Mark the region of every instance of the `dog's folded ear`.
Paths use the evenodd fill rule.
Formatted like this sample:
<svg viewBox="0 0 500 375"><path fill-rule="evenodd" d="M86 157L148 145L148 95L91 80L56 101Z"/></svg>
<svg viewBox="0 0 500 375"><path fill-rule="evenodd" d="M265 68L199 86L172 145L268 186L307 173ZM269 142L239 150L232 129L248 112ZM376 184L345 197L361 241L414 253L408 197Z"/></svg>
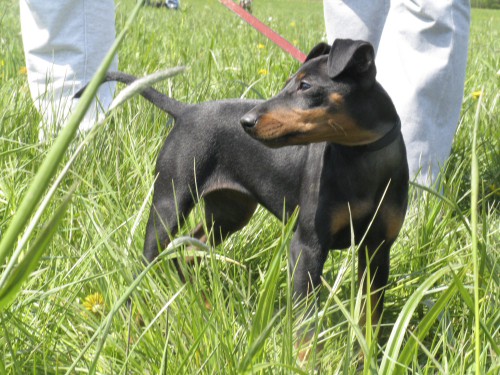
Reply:
<svg viewBox="0 0 500 375"><path fill-rule="evenodd" d="M328 73L331 79L344 75L349 76L357 80L363 88L368 89L375 83L376 70L375 63L375 55L373 46L368 42L359 40L341 39L336 39L333 44L329 53L328 62Z"/></svg>
<svg viewBox="0 0 500 375"><path fill-rule="evenodd" d="M327 44L322 42L318 44L314 47L312 49L307 56L304 62L306 62L312 59L320 56L329 54L331 47Z"/></svg>

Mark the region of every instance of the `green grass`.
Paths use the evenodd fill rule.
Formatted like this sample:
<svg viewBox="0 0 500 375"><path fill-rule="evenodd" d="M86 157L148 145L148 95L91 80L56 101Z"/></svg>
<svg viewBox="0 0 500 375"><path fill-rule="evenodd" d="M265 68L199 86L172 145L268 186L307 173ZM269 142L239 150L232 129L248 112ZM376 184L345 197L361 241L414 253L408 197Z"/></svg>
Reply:
<svg viewBox="0 0 500 375"><path fill-rule="evenodd" d="M230 374L243 372L266 373L307 373L317 366L325 373L356 373L358 347L367 351L364 373L397 371L418 374L439 373L450 374L499 373L500 317L499 255L500 139L500 75L500 11L474 9L462 115L440 195L426 193L411 201L404 228L392 251L391 276L381 334L388 344L380 349L371 339L364 339L355 323L360 304L352 287L352 251L332 252L327 262L317 338L325 347L315 359L299 367L293 343L300 318L293 314L286 253L294 223L284 225L260 208L248 226L216 248L194 270L193 282L182 285L166 260L177 255L170 252L147 270L141 261L142 243L156 156L168 132L165 115L141 98L134 98L117 110L77 157L41 218L41 223L50 223L54 216L61 221L32 275L17 274L20 279L27 277L17 298L0 312L0 373L104 373ZM139 75L181 65L190 67L187 72L155 86L162 91L189 103L233 97L270 97L278 92L287 78L298 68L298 64L215 1L183 0L181 12L146 7L140 11L119 50L120 70ZM18 17L18 1L8 0L0 12L0 235L4 235L52 144L38 143L39 116L32 104L25 76L20 71L24 64ZM325 36L321 1L256 1L254 13L305 52ZM105 308L94 314L84 309L83 302L88 295L98 292L104 296ZM136 2L128 0L117 3L117 29L122 30ZM51 230L38 225L22 254L27 258ZM180 234L186 234L202 216L198 208ZM63 159L66 164L83 138L78 136ZM58 212L75 185L71 200L62 216ZM484 93L480 102L471 93L480 90ZM477 165L477 185L470 185L475 174L473 166ZM213 306L207 310L202 291ZM133 302L130 308L124 303L130 294ZM396 366L392 359L405 364L406 368ZM476 148L472 142L476 125ZM2 263L0 277L7 271Z"/></svg>

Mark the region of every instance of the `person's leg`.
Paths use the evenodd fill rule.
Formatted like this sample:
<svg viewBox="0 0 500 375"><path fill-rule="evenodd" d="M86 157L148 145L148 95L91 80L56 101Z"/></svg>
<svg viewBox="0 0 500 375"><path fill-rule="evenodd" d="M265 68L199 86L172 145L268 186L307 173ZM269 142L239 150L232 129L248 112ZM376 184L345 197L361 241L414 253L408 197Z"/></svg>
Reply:
<svg viewBox="0 0 500 375"><path fill-rule="evenodd" d="M440 170L449 155L459 118L463 95L470 23L470 6L468 0L421 0L403 1L397 0L391 7L381 41L377 57L378 79L391 96L401 118L403 133L407 149L411 177L418 175L417 181L427 185L436 181Z"/></svg>
<svg viewBox="0 0 500 375"><path fill-rule="evenodd" d="M41 138L46 127L55 131L63 125L68 115L77 103L71 99L73 94L91 79L115 39L115 6L112 0L97 1L93 0L20 0L20 12L22 33L30 91L36 106L43 118L41 132ZM101 86L98 94L99 102L92 105L80 126L80 130L88 130L95 124L98 115L102 113L101 106L106 109L112 100L116 83L111 83ZM111 68L116 71L118 63L116 58Z"/></svg>
<svg viewBox="0 0 500 375"><path fill-rule="evenodd" d="M328 42L331 44L335 38L342 38L355 39L369 41L374 47L377 50L386 19L390 6L390 0L324 0L324 15Z"/></svg>

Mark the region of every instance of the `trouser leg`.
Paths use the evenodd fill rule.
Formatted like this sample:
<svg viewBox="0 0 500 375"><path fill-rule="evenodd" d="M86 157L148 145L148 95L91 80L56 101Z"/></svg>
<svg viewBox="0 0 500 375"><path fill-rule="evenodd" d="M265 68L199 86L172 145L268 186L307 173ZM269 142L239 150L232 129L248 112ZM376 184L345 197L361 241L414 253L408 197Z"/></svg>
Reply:
<svg viewBox="0 0 500 375"><path fill-rule="evenodd" d="M60 127L76 104L72 99L73 94L91 79L115 39L114 2L109 0L101 1L93 0L20 0L21 26L30 91L36 107L42 115L44 126L55 126L55 130ZM101 108L107 108L112 101L115 83L102 85L98 93L98 103L93 103L80 127L81 131L89 129L96 121L98 114L102 112ZM117 69L116 57L110 69Z"/></svg>
<svg viewBox="0 0 500 375"><path fill-rule="evenodd" d="M395 1L389 13L378 53L378 79L391 96L401 118L404 138L407 148L410 176L417 176L416 181L427 185L437 181L439 172L449 155L459 119L462 102L467 58L470 23L470 6L468 0L415 0L411 1Z"/></svg>
<svg viewBox="0 0 500 375"><path fill-rule="evenodd" d="M324 13L328 42L331 44L335 38L343 38L358 39L368 41L374 46L375 50L377 50L386 19L390 6L390 0L324 0Z"/></svg>

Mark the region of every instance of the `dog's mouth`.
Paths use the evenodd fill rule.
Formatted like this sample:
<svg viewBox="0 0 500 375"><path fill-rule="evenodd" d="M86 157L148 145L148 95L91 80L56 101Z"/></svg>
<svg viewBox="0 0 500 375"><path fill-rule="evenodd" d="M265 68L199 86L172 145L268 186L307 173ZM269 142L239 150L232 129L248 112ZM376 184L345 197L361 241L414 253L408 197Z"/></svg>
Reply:
<svg viewBox="0 0 500 375"><path fill-rule="evenodd" d="M285 129L286 127L282 121L277 121L271 118L274 121L264 120L260 118L251 122L252 127L243 125L245 132L253 138L268 147L273 148L277 148L292 145L307 143L309 142L301 142L299 139L305 135L302 131Z"/></svg>
<svg viewBox="0 0 500 375"><path fill-rule="evenodd" d="M310 142L301 142L300 139L304 134L297 132L292 132L275 137L270 137L268 136L264 137L257 132L254 128L245 128L245 131L253 138L266 146L270 148L278 148L287 146L307 144Z"/></svg>
<svg viewBox="0 0 500 375"><path fill-rule="evenodd" d="M287 146L297 145L302 143L294 142L291 140L295 137L292 134L278 138L272 139L261 139L255 138L265 145L270 148L279 148Z"/></svg>

